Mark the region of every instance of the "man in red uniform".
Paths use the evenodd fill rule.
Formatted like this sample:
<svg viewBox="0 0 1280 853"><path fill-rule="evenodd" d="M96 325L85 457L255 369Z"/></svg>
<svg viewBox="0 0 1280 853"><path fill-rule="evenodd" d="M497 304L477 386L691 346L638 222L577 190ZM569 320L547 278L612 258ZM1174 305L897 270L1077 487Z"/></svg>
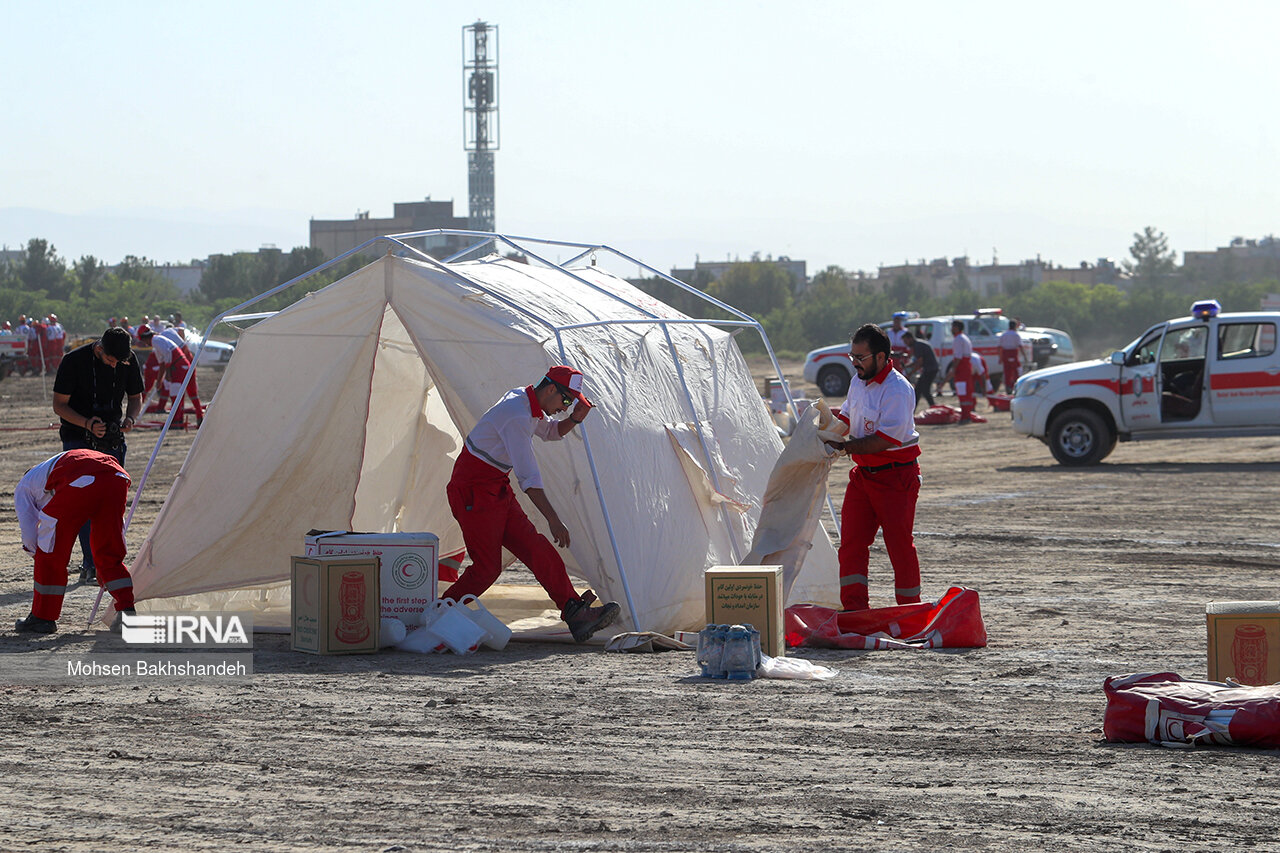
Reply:
<svg viewBox="0 0 1280 853"><path fill-rule="evenodd" d="M1016 382L1020 374L1023 360L1023 342L1018 330L1019 322L1014 318L1009 328L1000 335L999 342L1003 379L1007 393L1013 393Z"/></svg>
<svg viewBox="0 0 1280 853"><path fill-rule="evenodd" d="M510 481L511 471L532 503L546 519L557 546L569 547L571 536L547 498L532 447L533 435L544 441L558 441L586 418L593 406L581 392L583 374L567 366L552 367L539 385L512 389L480 419L468 436L455 464L446 492L450 507L461 528L471 564L442 596L457 601L469 594L480 595L500 576L503 546L528 567L558 607L576 642L582 642L617 619L621 608L615 603L595 605L596 597L590 590L579 596L555 547L533 526L515 498ZM571 416L558 421L548 416L565 412L576 401Z"/></svg>
<svg viewBox="0 0 1280 853"><path fill-rule="evenodd" d="M971 423L976 401L975 379L970 358L974 353L971 341L964 332L964 323L959 320L954 320L951 325L953 336L953 355L949 370L954 380L956 393L960 404L960 414L959 423Z"/></svg>
<svg viewBox="0 0 1280 853"><path fill-rule="evenodd" d="M850 454L857 465L851 472L841 512L841 543L838 551L841 603L845 611L868 609L869 549L879 529L895 573L895 598L898 605L920 602L920 567L913 539L914 514L921 482L917 459L920 453L914 421L915 392L909 381L893 366L888 335L875 324L865 324L854 333L849 351L857 375L838 414L851 427L846 442L831 445Z"/></svg>
<svg viewBox="0 0 1280 853"><path fill-rule="evenodd" d="M153 347L143 368L144 390L144 399L148 396L153 385L159 383L158 401L147 412L164 412L168 399L175 398L179 412L174 424L185 426L185 410L179 393L187 373L191 368L191 361L187 350L166 333L155 334L151 328L139 329L139 339L143 346ZM186 395L191 401L196 414L196 425L201 426L204 411L198 393L195 375L186 384Z"/></svg>
<svg viewBox="0 0 1280 853"><path fill-rule="evenodd" d="M34 594L30 615L14 626L19 633L51 634L56 631L68 579L67 569L72 547L83 524L92 520L91 548L98 581L111 595L119 612L134 612L133 583L123 563L126 552L123 524L130 479L120 463L108 454L86 449L64 451L29 470L16 487L14 497L24 550L34 555Z"/></svg>

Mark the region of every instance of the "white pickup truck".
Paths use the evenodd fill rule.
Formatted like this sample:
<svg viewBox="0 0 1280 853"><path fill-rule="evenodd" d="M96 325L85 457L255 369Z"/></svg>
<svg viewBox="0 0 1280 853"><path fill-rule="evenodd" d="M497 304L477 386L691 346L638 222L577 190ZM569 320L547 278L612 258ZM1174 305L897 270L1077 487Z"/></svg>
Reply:
<svg viewBox="0 0 1280 853"><path fill-rule="evenodd" d="M1092 465L1105 458L1119 441L1156 439L1280 435L1280 351L1276 350L1280 312L1220 313L1216 300L1194 303L1191 316L1160 323L1108 358L1049 368L1026 375L1017 382L1011 408L1014 430L1046 442L1057 461L1065 465Z"/></svg>

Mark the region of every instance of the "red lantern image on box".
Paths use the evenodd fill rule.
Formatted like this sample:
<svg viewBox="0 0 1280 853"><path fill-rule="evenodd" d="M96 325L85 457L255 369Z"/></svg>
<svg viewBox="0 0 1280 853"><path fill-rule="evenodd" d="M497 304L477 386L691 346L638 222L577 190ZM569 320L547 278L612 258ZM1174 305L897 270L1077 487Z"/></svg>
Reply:
<svg viewBox="0 0 1280 853"><path fill-rule="evenodd" d="M344 643L360 643L369 636L370 626L364 615L367 593L364 574L358 571L349 571L342 575L339 593L342 617L335 631L335 636Z"/></svg>
<svg viewBox="0 0 1280 853"><path fill-rule="evenodd" d="M1231 658L1235 668L1235 676L1242 684L1259 685L1266 683L1265 678L1268 654L1265 630L1261 625L1247 624L1236 628L1231 648Z"/></svg>

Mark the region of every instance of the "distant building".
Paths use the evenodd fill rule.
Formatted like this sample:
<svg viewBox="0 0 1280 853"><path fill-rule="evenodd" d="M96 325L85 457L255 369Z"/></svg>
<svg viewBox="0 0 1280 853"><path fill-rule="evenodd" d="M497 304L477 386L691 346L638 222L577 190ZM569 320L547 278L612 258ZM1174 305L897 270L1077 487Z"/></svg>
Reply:
<svg viewBox="0 0 1280 853"><path fill-rule="evenodd" d="M1110 258L1100 258L1093 264L1082 260L1078 267L1064 267L1046 266L1041 276L1044 281L1063 281L1091 286L1102 284L1123 286L1122 272L1114 260Z"/></svg>
<svg viewBox="0 0 1280 853"><path fill-rule="evenodd" d="M310 246L323 252L326 258L333 258L379 236L400 233L437 229L468 230L468 218L454 216L452 201L433 201L429 199L419 202L394 203L394 217L374 220L365 212L350 220L310 220ZM433 236L415 241L416 246L434 257L447 257L474 242L465 237L449 236Z"/></svg>
<svg viewBox="0 0 1280 853"><path fill-rule="evenodd" d="M710 281L718 281L729 269L741 264L755 262L771 263L784 269L793 279L793 291L797 293L803 292L808 284L806 261L794 261L786 256L780 256L776 259L768 258L762 261L758 258L754 258L750 261L696 261L694 268L673 268L670 273L672 277L688 284L693 284L701 271L710 277Z"/></svg>
<svg viewBox="0 0 1280 853"><path fill-rule="evenodd" d="M1122 275L1112 259L1100 259L1093 265L1083 261L1078 267L1056 267L1037 258L1014 264L999 264L973 265L965 255L950 260L943 258L900 265L880 266L876 277L872 282L873 288L883 292L904 276L918 285L930 296L942 297L963 285L981 299L994 298L1009 292L1016 286L1035 286L1047 281L1066 281L1087 284L1118 283Z"/></svg>
<svg viewBox="0 0 1280 853"><path fill-rule="evenodd" d="M1232 282L1249 283L1271 280L1280 280L1280 240L1272 235L1259 239L1234 238L1228 247L1220 247L1212 251L1188 251L1184 253L1183 270L1189 279L1210 282Z"/></svg>
<svg viewBox="0 0 1280 853"><path fill-rule="evenodd" d="M187 265L179 265L165 264L156 266L155 271L174 284L182 295L188 296L198 289L202 276L208 263L203 261Z"/></svg>

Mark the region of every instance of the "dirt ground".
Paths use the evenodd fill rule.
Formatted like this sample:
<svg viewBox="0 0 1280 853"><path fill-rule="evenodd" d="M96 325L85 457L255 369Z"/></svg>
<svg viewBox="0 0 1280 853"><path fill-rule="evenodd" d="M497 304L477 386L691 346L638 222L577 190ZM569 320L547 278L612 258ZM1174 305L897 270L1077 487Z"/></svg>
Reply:
<svg viewBox="0 0 1280 853"><path fill-rule="evenodd" d="M258 635L250 680L220 685L138 680L103 683L17 683L0 669L0 815L0 849L11 850L185 849L441 851L1070 850L1275 850L1280 807L1280 753L1238 749L1172 750L1102 741L1103 679L1112 674L1171 670L1196 679L1206 676L1205 602L1280 598L1280 440L1124 443L1099 467L1076 471L1057 466L1043 444L1014 435L1003 414L986 425L922 428L924 482L916 527L927 598L956 583L979 590L991 645L980 650L796 653L840 670L832 682L713 682L697 678L693 654L623 655L550 644L518 644L465 658L387 653L366 657L319 658L291 653L286 635ZM28 612L32 581L13 513L13 486L26 468L59 450L41 380L9 378L0 387L0 667L37 655L77 656L95 648L95 634L80 629L96 590L72 589L58 635L30 641L8 628ZM130 552L138 547L167 489L152 484L129 533ZM192 438L179 433L161 450L154 483L170 481ZM873 604L891 604L892 575L878 546L871 574ZM134 440L127 467L138 479L151 443ZM838 506L848 464L831 476Z"/></svg>

